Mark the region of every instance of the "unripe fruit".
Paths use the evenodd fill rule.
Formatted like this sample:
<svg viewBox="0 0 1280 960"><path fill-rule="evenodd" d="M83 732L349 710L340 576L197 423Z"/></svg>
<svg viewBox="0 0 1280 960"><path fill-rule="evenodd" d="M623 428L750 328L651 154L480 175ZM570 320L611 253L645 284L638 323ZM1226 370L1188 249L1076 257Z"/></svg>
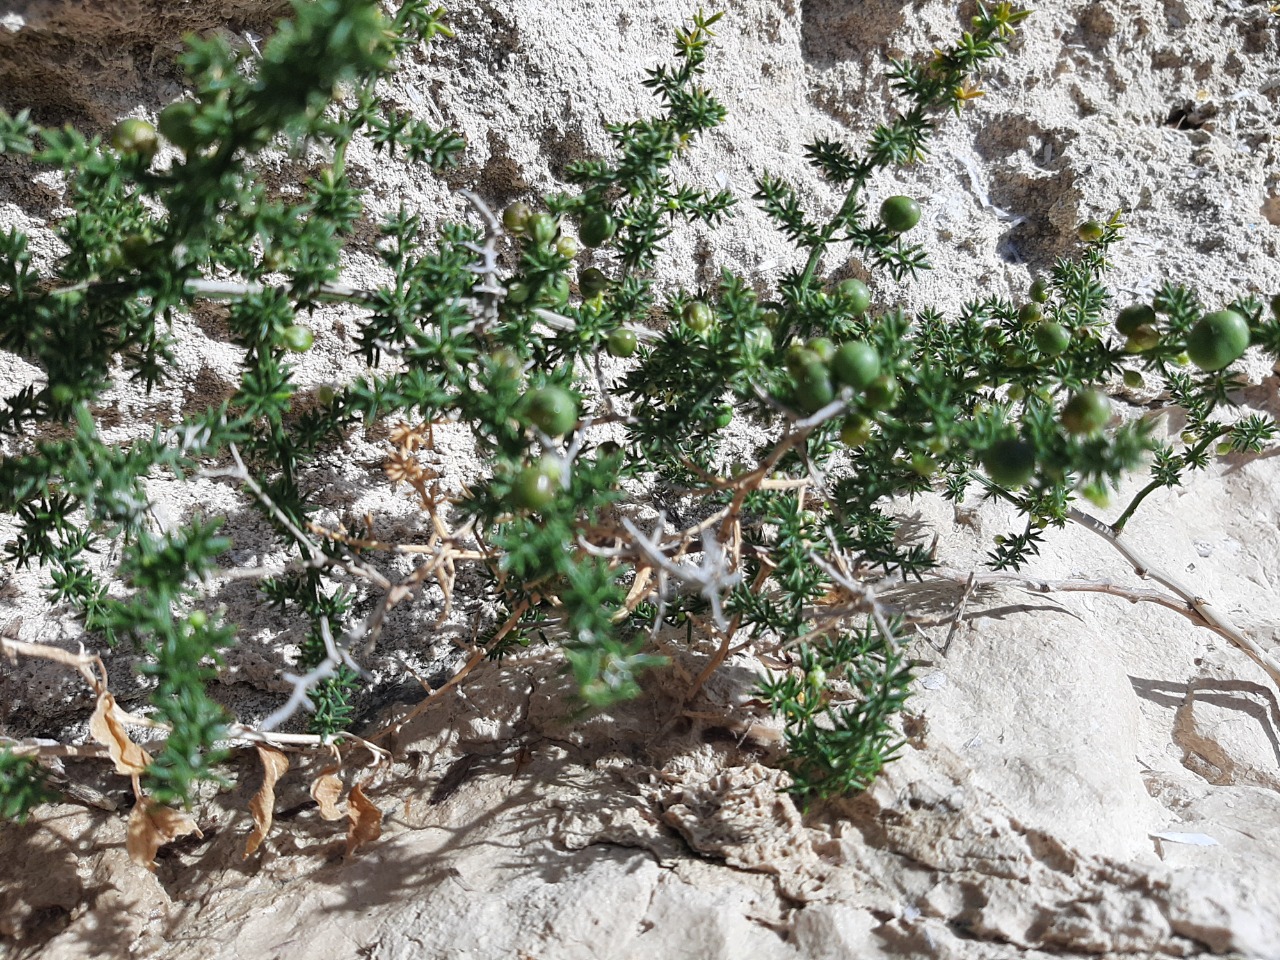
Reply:
<svg viewBox="0 0 1280 960"><path fill-rule="evenodd" d="M522 370L522 361L516 352L508 348L503 347L496 350L490 355L490 365L494 373L508 380L516 380L520 377Z"/></svg>
<svg viewBox="0 0 1280 960"><path fill-rule="evenodd" d="M900 389L898 381L893 376L883 375L876 378L867 386L864 396L864 401L869 408L875 410L886 410L892 408L898 400Z"/></svg>
<svg viewBox="0 0 1280 960"><path fill-rule="evenodd" d="M840 282L837 287L837 293L843 300L846 308L854 316L860 316L866 312L871 302L871 295L868 286L860 280L855 278L849 278Z"/></svg>
<svg viewBox="0 0 1280 960"><path fill-rule="evenodd" d="M537 243L550 244L555 240L559 227L557 219L548 212L533 213L529 218L526 229L529 236Z"/></svg>
<svg viewBox="0 0 1280 960"><path fill-rule="evenodd" d="M1081 495L1100 508L1106 508L1110 502L1110 496L1106 488L1102 484L1096 483L1090 483L1080 489Z"/></svg>
<svg viewBox="0 0 1280 960"><path fill-rule="evenodd" d="M179 101L169 105L159 115L157 125L159 133L185 153L189 153L198 146L198 139L194 129L194 119L197 113L197 105L188 101Z"/></svg>
<svg viewBox="0 0 1280 960"><path fill-rule="evenodd" d="M579 290L584 299L591 299L605 292L610 287L610 281L600 268L590 267L580 271L578 276Z"/></svg>
<svg viewBox="0 0 1280 960"><path fill-rule="evenodd" d="M1028 295L1032 301L1043 304L1048 300L1050 292L1049 282L1043 278L1037 278L1030 286Z"/></svg>
<svg viewBox="0 0 1280 960"><path fill-rule="evenodd" d="M863 445L872 437L872 426L869 420L861 415L854 414L849 416L843 421L839 435L841 440L845 445L855 448Z"/></svg>
<svg viewBox="0 0 1280 960"><path fill-rule="evenodd" d="M712 420L713 426L717 429L722 429L728 426L732 421L734 414L734 410L731 404L725 403L718 406L715 410Z"/></svg>
<svg viewBox="0 0 1280 960"><path fill-rule="evenodd" d="M1131 389L1141 389L1144 385L1144 380L1140 372L1133 370L1125 370L1123 376L1124 384Z"/></svg>
<svg viewBox="0 0 1280 960"><path fill-rule="evenodd" d="M911 466L912 470L922 477L929 478L938 470L938 463L931 457L922 453L914 453L911 459Z"/></svg>
<svg viewBox="0 0 1280 960"><path fill-rule="evenodd" d="M606 210L593 210L583 217L579 232L580 240L589 247L597 247L606 243L615 235L617 227L615 220Z"/></svg>
<svg viewBox="0 0 1280 960"><path fill-rule="evenodd" d="M795 401L799 409L806 414L812 414L834 400L834 391L826 366L816 359L801 364L794 373L795 381Z"/></svg>
<svg viewBox="0 0 1280 960"><path fill-rule="evenodd" d="M1034 472L1036 461L1036 452L1033 445L1023 439L1005 439L995 442L982 457L982 465L993 482L1005 487L1018 487L1024 485L1031 477Z"/></svg>
<svg viewBox="0 0 1280 960"><path fill-rule="evenodd" d="M537 511L545 508L554 500L558 484L557 477L560 471L559 464L550 458L544 458L536 463L521 469L514 478L511 492L513 505L517 510L528 511Z"/></svg>
<svg viewBox="0 0 1280 960"><path fill-rule="evenodd" d="M1110 421L1111 411L1109 400L1102 394L1094 390L1086 390L1072 396L1060 413L1060 420L1068 432L1078 435L1088 435L1101 430Z"/></svg>
<svg viewBox="0 0 1280 960"><path fill-rule="evenodd" d="M567 259L573 259L579 253L577 240L569 236L561 236L556 240L555 247L557 253L561 256Z"/></svg>
<svg viewBox="0 0 1280 960"><path fill-rule="evenodd" d="M841 345L836 351L831 363L832 372L838 382L858 390L864 389L880 375L881 363L878 353L874 347L862 341L852 341Z"/></svg>
<svg viewBox="0 0 1280 960"><path fill-rule="evenodd" d="M1034 333L1034 339L1038 350L1044 357L1055 357L1064 352L1070 344L1070 332L1060 323L1046 321L1038 324Z"/></svg>
<svg viewBox="0 0 1280 960"><path fill-rule="evenodd" d="M1122 334L1129 336L1142 325L1154 326L1158 323L1155 311L1148 304L1135 304L1124 308L1119 312L1115 324L1118 331Z"/></svg>
<svg viewBox="0 0 1280 960"><path fill-rule="evenodd" d="M1094 220L1089 220L1079 225L1077 229L1077 233L1080 240L1087 243L1092 243L1101 240L1104 235L1105 229L1102 224Z"/></svg>
<svg viewBox="0 0 1280 960"><path fill-rule="evenodd" d="M1018 316L1019 322L1026 326L1030 326L1035 324L1042 320L1044 315L1043 310L1039 303L1033 301L1022 306L1019 311Z"/></svg>
<svg viewBox="0 0 1280 960"><path fill-rule="evenodd" d="M788 370L795 376L804 366L811 364L817 364L821 365L822 361L818 355L812 351L805 345L797 341L790 344L786 352L785 363Z"/></svg>
<svg viewBox="0 0 1280 960"><path fill-rule="evenodd" d="M282 336L283 344L289 351L298 353L305 352L313 346L314 336L311 330L301 325L294 324L284 329Z"/></svg>
<svg viewBox="0 0 1280 960"><path fill-rule="evenodd" d="M894 233L901 233L910 230L919 222L921 215L921 209L917 201L910 197L904 196L891 196L884 201L880 209L880 217L886 228Z"/></svg>
<svg viewBox="0 0 1280 960"><path fill-rule="evenodd" d="M1126 352L1133 354L1144 353L1156 348L1160 342L1160 334L1157 328L1147 324L1143 324L1135 329L1129 336L1125 345Z"/></svg>
<svg viewBox="0 0 1280 960"><path fill-rule="evenodd" d="M814 353L824 365L830 364L836 352L836 348L833 342L829 338L823 337L816 337L809 340L806 345L807 349Z"/></svg>
<svg viewBox="0 0 1280 960"><path fill-rule="evenodd" d="M152 241L145 235L136 233L125 237L121 242L120 251L125 262L134 267L140 267L149 259L152 251Z"/></svg>
<svg viewBox="0 0 1280 960"><path fill-rule="evenodd" d="M1187 353L1192 362L1203 371L1214 372L1227 367L1246 352L1250 341L1250 333L1247 321L1239 314L1230 310L1223 310L1205 315L1192 328L1187 337Z"/></svg>
<svg viewBox="0 0 1280 960"><path fill-rule="evenodd" d="M634 331L623 328L618 328L611 332L607 339L607 349L610 355L619 358L629 357L635 354L638 348L638 337Z"/></svg>
<svg viewBox="0 0 1280 960"><path fill-rule="evenodd" d="M527 230L532 211L529 205L523 201L517 201L507 206L502 215L502 221L505 229L514 234L523 234Z"/></svg>
<svg viewBox="0 0 1280 960"><path fill-rule="evenodd" d="M115 125L111 133L110 142L115 149L123 153L135 154L149 162L158 150L158 140L155 127L147 121L135 118L126 118Z"/></svg>
<svg viewBox="0 0 1280 960"><path fill-rule="evenodd" d="M547 386L531 391L525 398L524 410L531 423L550 436L557 437L567 433L575 426L578 418L578 407L576 399L565 389L555 386Z"/></svg>
<svg viewBox="0 0 1280 960"><path fill-rule="evenodd" d="M714 315L711 309L706 303L699 301L694 301L689 303L683 308L682 315L683 320L694 333L701 334L707 332L711 327L714 321Z"/></svg>

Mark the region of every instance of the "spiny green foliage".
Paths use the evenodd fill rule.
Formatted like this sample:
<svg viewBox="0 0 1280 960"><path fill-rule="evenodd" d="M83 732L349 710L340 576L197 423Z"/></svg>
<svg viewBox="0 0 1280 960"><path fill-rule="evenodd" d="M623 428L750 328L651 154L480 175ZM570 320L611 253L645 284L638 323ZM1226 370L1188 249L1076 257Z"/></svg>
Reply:
<svg viewBox="0 0 1280 960"><path fill-rule="evenodd" d="M464 147L457 136L379 106L374 85L414 43L446 32L438 11L411 0L390 20L364 0L304 2L255 59L217 40L193 41L184 59L192 96L161 114L160 131L183 155L161 170L149 155L0 114L0 149L67 172L74 213L58 226L69 252L50 279L36 275L23 233L0 235L0 346L39 366L45 378L0 406L0 430L15 452L0 465L0 499L19 525L8 559L49 570L51 600L76 604L90 633L141 644L158 717L173 729L146 782L161 800L189 798L195 780L211 777L228 719L204 691L237 627L199 608L197 586L230 546L209 520L157 530L144 481L164 470L182 476L230 454L246 495L299 560L289 572L261 584L266 601L308 618L301 667L329 663L333 637L352 652L364 627L353 611L371 588L342 572L373 555L354 535L308 538L313 460L356 426L389 419L466 424L489 468L453 509L483 551L481 590L453 600L481 623L481 604L496 600L500 616L478 639L493 658L543 640L560 645L586 707L638 695L644 672L664 662L653 639L671 627L796 650L799 671L766 678L761 691L784 722L796 789L817 795L865 788L895 751L894 722L911 681L901 637L858 586L870 577L924 574L933 558L903 536L888 499L938 489L958 500L972 484L1014 503L1028 519L1024 532L999 539L991 563L1015 568L1036 552L1046 527L1062 525L1077 490L1097 498L1154 448L1152 490L1206 464L1214 441L1256 450L1275 430L1259 416L1226 424L1230 370L1194 375L1177 362L1202 309L1188 289L1167 287L1156 300L1163 328L1125 344L1111 335L1103 274L1121 231L1118 217L1091 232L1078 257L1054 264L1042 308L983 296L956 315L877 301L823 273L850 251L868 270L904 280L929 267L925 249L876 219L866 187L877 170L924 159L934 125L978 95L970 77L1010 42L1026 11L983 5L960 41L923 62L893 62L889 75L905 106L858 151L827 139L806 148L810 163L843 194L829 214L805 209L792 185L766 174L756 182L755 202L806 257L770 291L727 270L713 290L657 290L651 273L667 237L684 222L716 223L733 211L734 196L679 184L669 168L726 110L701 84L717 15L699 15L677 34L675 62L648 73L660 110L650 119L609 124L615 156L571 164L566 178L580 189L506 211L513 270L499 269L497 225L446 224L433 236L420 215L403 210L385 222L378 252L393 278L378 289L353 292L338 286L338 258L364 208L345 172L345 151L356 136L438 172ZM149 389L171 378L171 320L211 291L218 275L244 369L231 400L124 446L104 443L92 413L119 370ZM1062 412L1068 401L1136 368L1164 383L1190 415L1184 449L1155 443L1143 424L1087 430ZM358 305L354 351L375 370L333 390L301 398L288 358L311 341L299 318L332 299ZM322 144L334 158L290 201L271 196L255 171L254 158L282 142ZM333 736L349 725L359 674L346 660L309 687L313 731ZM679 491L688 526L641 528L629 519L652 490ZM725 429L742 417L767 436L751 463L721 467ZM598 363L622 330L645 335L619 382L611 388ZM1233 305L1265 350L1280 350L1280 323L1247 298ZM403 432L395 463L432 513L438 509L411 457L424 431ZM560 230L576 218L582 238L601 248L574 292L575 247ZM34 800L29 764L0 794L22 811ZM87 557L116 541L124 548L119 565L101 572ZM867 373L833 359L837 345L856 343ZM599 421L622 425L623 443L601 439ZM1002 487L975 466L986 461L990 473L1026 481ZM637 577L652 574L653 586L629 601ZM995 469L999 451L1030 460ZM65 423L62 440L41 431Z"/></svg>
<svg viewBox="0 0 1280 960"><path fill-rule="evenodd" d="M31 808L39 804L56 800L59 795L47 786L45 772L35 757L19 755L8 749L0 749L0 820L15 820L20 823L25 821Z"/></svg>
<svg viewBox="0 0 1280 960"><path fill-rule="evenodd" d="M0 465L0 495L20 526L6 556L20 566L40 562L52 572L51 601L76 603L88 628L114 642L129 636L147 650L143 671L158 678L152 702L173 733L148 773L149 788L161 800L189 797L193 780L210 776L227 718L205 692L220 650L234 639L235 626L188 608L195 584L230 544L199 518L158 537L150 528L145 479L161 468L180 475L235 443L260 470L279 511L296 522L309 512L296 472L344 423L332 413L290 433L284 425L294 394L286 332L317 303L324 284L338 276L338 256L362 207L343 170L346 145L361 131L440 167L452 161L463 146L456 136L382 114L373 89L400 51L441 31L440 12L410 1L389 22L374 5L356 0L306 2L264 47L260 59L233 51L224 39L192 40L183 59L193 97L165 109L160 128L181 139L184 157L157 171L145 154L114 150L73 130L37 129L24 114L0 121L4 149L67 173L73 214L57 227L70 252L58 263L56 290L42 290L22 233L12 230L0 238L0 285L4 287L0 345L41 368L45 383L18 392L0 410L0 430L22 450ZM231 307L230 328L245 357L241 388L228 403L125 446L104 444L90 411L119 367L148 390L167 379L173 366L170 320L197 298L188 285L199 277L229 273L252 283L273 270L289 276L288 289L249 293ZM335 160L292 202L271 197L250 161L280 136L330 144ZM125 544L119 569L96 575L86 556L114 538ZM321 607L321 583L312 577L272 596ZM71 421L69 439L29 441L41 424ZM330 729L339 729L347 715L340 709L321 713ZM346 108L332 105L338 83L351 86ZM108 594L113 579L127 586L127 600ZM337 678L333 697L345 698L350 676Z"/></svg>

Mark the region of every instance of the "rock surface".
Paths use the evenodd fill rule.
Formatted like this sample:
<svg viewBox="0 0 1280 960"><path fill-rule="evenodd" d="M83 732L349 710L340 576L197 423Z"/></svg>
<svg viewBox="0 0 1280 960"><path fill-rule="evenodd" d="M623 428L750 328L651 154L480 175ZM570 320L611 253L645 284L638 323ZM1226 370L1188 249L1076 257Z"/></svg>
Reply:
<svg viewBox="0 0 1280 960"><path fill-rule="evenodd" d="M261 775L250 754L238 759L232 791L204 799L195 811L205 836L166 847L155 875L127 861L122 813L63 804L1 834L0 941L12 957L308 957L606 958L1155 957L1224 954L1280 959L1280 706L1273 683L1226 641L1162 608L1095 594L1037 596L996 588L975 593L942 655L945 625L918 640L917 732L899 760L866 796L801 812L782 790L771 728L743 726L755 663L741 659L691 704L681 694L703 661L695 651L653 680L644 699L608 715L568 724L557 665L530 658L489 669L398 732L394 767L353 772L385 815L383 838L344 858L345 824L322 821L306 792L319 767L293 769L280 784L276 827L258 854L242 861L249 803ZM1149 295L1166 277L1192 280L1210 305L1280 287L1280 21L1264 3L1145 0L1045 0L1008 56L988 71L976 108L943 121L928 164L875 179L869 196L911 192L925 208L920 232L936 268L912 283L877 282L877 297L952 311L976 291L1012 297L1072 247L1075 223L1124 207L1129 228L1110 282L1120 298ZM461 0L450 9L457 38L408 63L387 98L467 135L466 166L446 184L420 181L386 159L353 149L349 166L375 217L406 202L435 222L464 212L450 186L471 186L495 204L559 186L565 163L608 150L601 123L653 109L638 81L669 54L671 31L693 8L670 0L522 0L509 4ZM719 26L706 81L730 109L728 121L690 153L683 172L697 184L729 183L743 200L736 220L675 235L659 268L670 283L711 283L723 266L771 283L797 256L750 206L753 176L767 170L797 183L803 202L828 209L835 196L803 163L802 144L820 135L860 142L888 108L883 58L922 54L956 36L970 5L935 1L741 0ZM33 102L46 123L72 119L100 132L120 114L149 115L180 92L171 56L184 29L260 29L273 4L151 4L120 7L32 1L0 16L0 101L11 110ZM1272 650L1280 639L1280 476L1275 458L1229 458L1148 502L1125 534L1139 551L1190 584ZM170 413L228 390L237 360L212 311L183 325L179 364L192 385L186 393L121 399L120 437L149 412ZM58 736L88 711L74 679L25 663L0 675L8 730ZM1015 519L998 505L908 502L949 567L972 568ZM380 686L387 718L403 712L398 653L428 674L449 663L451 644L430 606L388 627ZM1054 532L1028 574L1138 582L1119 556L1079 527ZM33 230L38 255L57 255L42 227L60 214L61 183L0 165L0 224ZM246 643L231 661L226 700L249 713L279 702L279 651ZM4 589L0 616L26 639L75 640L75 631L42 606L38 577L15 573ZM301 375L318 384L352 369L338 311L323 317ZM1242 403L1277 416L1277 377L1260 365ZM250 588L222 597L248 634L268 626ZM356 476L378 446L358 437L333 467L335 482ZM213 484L170 493L174 514L225 495ZM374 276L370 227L348 264L353 283ZM384 494L353 507L412 520L407 503ZM242 562L261 562L266 548L232 518ZM7 390L28 382L35 371L0 355ZM456 482L476 466L461 445L443 463ZM104 777L104 802L125 804L126 782ZM1123 393L1128 416L1144 415L1150 395ZM285 184L298 172L282 159L275 175Z"/></svg>

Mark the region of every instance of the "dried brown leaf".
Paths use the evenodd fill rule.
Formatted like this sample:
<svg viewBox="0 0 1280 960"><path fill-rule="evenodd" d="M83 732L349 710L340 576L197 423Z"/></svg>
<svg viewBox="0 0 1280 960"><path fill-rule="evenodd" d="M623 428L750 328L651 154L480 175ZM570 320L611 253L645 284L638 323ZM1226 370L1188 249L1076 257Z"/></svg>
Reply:
<svg viewBox="0 0 1280 960"><path fill-rule="evenodd" d="M160 846L179 837L194 833L199 837L204 837L195 822L188 814L154 802L151 798L144 795L137 802L131 811L127 827L126 849L131 860L151 871L155 870L154 858Z"/></svg>
<svg viewBox="0 0 1280 960"><path fill-rule="evenodd" d="M348 857L362 844L378 839L381 835L382 812L365 796L361 784L357 783L352 788L348 797L348 816L351 820L346 843L346 853Z"/></svg>
<svg viewBox="0 0 1280 960"><path fill-rule="evenodd" d="M342 792L342 781L332 772L337 768L331 768L324 771L313 781L310 791L311 796L319 806L320 814L323 819L331 821L341 819L343 815L337 804Z"/></svg>
<svg viewBox="0 0 1280 960"><path fill-rule="evenodd" d="M289 768L289 761L284 753L274 748L258 745L256 748L264 770L264 777L262 785L250 802L249 809L255 825L247 839L244 855L246 859L256 851L272 826L275 798L275 785Z"/></svg>
<svg viewBox="0 0 1280 960"><path fill-rule="evenodd" d="M92 737L107 748L115 764L116 772L122 775L131 776L143 773L151 762L151 757L146 751L131 740L117 716L118 708L111 693L104 691L99 695L89 726Z"/></svg>

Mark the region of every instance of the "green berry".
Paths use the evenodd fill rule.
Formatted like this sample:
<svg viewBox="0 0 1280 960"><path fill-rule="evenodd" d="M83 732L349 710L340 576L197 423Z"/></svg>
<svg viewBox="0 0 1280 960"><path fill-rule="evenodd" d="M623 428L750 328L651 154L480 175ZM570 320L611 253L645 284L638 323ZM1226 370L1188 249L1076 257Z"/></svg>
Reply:
<svg viewBox="0 0 1280 960"><path fill-rule="evenodd" d="M508 284L507 289L506 298L513 303L519 304L527 301L532 293L526 282L520 281L516 281Z"/></svg>
<svg viewBox="0 0 1280 960"><path fill-rule="evenodd" d="M801 364L793 374L795 381L794 399L798 408L805 414L812 414L834 400L834 390L826 366L816 359Z"/></svg>
<svg viewBox="0 0 1280 960"><path fill-rule="evenodd" d="M866 388L864 396L864 403L872 410L886 410L892 408L897 402L900 392L900 386L896 378L888 375L881 375L873 380Z"/></svg>
<svg viewBox="0 0 1280 960"><path fill-rule="evenodd" d="M1036 450L1032 444L1022 439L1004 439L996 442L983 454L982 465L993 482L1005 487L1018 487L1026 484L1034 472L1036 461Z"/></svg>
<svg viewBox="0 0 1280 960"><path fill-rule="evenodd" d="M872 424L866 417L852 413L842 423L839 436L842 443L852 448L863 446L872 436Z"/></svg>
<svg viewBox="0 0 1280 960"><path fill-rule="evenodd" d="M732 405L727 402L718 406L715 410L712 420L713 426L717 429L722 429L728 426L732 422L734 415L734 410Z"/></svg>
<svg viewBox="0 0 1280 960"><path fill-rule="evenodd" d="M158 141L156 129L150 122L135 118L126 118L115 125L110 136L110 141L113 147L122 153L136 154L145 161L151 161L158 148Z"/></svg>
<svg viewBox="0 0 1280 960"><path fill-rule="evenodd" d="M837 287L837 293L844 302L845 308L854 316L860 316L866 312L871 302L871 294L866 284L857 278L849 278L840 282Z"/></svg>
<svg viewBox="0 0 1280 960"><path fill-rule="evenodd" d="M608 242L616 233L617 225L614 219L606 210L592 210L583 217L579 232L580 239L587 247L598 247Z"/></svg>
<svg viewBox="0 0 1280 960"><path fill-rule="evenodd" d="M635 354L638 348L638 338L636 333L632 330L624 328L617 328L610 333L607 339L607 350L611 356L621 358L629 357Z"/></svg>
<svg viewBox="0 0 1280 960"><path fill-rule="evenodd" d="M186 154L199 147L199 139L194 128L194 121L197 114L197 105L189 101L178 101L167 106L160 114L157 121L158 132Z"/></svg>
<svg viewBox="0 0 1280 960"><path fill-rule="evenodd" d="M502 215L502 222L507 231L516 235L524 234L528 228L533 211L525 201L516 201L507 206Z"/></svg>
<svg viewBox="0 0 1280 960"><path fill-rule="evenodd" d="M910 197L904 196L891 196L882 203L880 210L880 217L886 228L893 233L901 233L910 230L919 222L921 215L921 209L917 201Z"/></svg>
<svg viewBox="0 0 1280 960"><path fill-rule="evenodd" d="M580 271L578 276L579 290L583 298L589 300L607 291L610 285L609 279L599 268L589 267Z"/></svg>
<svg viewBox="0 0 1280 960"><path fill-rule="evenodd" d="M1065 351L1069 346L1071 337L1070 332L1061 324L1049 321L1045 321L1038 324L1034 332L1034 339L1038 351L1045 357L1056 357Z"/></svg>
<svg viewBox="0 0 1280 960"><path fill-rule="evenodd" d="M1110 496L1105 486L1099 483L1088 483L1080 489L1080 493L1093 504L1104 509L1109 506L1110 500Z"/></svg>
<svg viewBox="0 0 1280 960"><path fill-rule="evenodd" d="M518 380L521 374L523 364L517 353L511 349L503 347L496 350L489 356L489 365L494 373L505 380Z"/></svg>
<svg viewBox="0 0 1280 960"><path fill-rule="evenodd" d="M1049 299L1050 291L1050 287L1048 281L1043 278L1037 278L1030 286L1028 295L1032 301L1043 304Z"/></svg>
<svg viewBox="0 0 1280 960"><path fill-rule="evenodd" d="M332 404L335 398L336 394L334 387L330 384L323 384L316 389L315 394L316 400L320 403L326 406Z"/></svg>
<svg viewBox="0 0 1280 960"><path fill-rule="evenodd" d="M514 508L520 511L539 511L550 505L555 498L558 484L557 477L560 469L558 464L550 458L545 458L518 471L513 481L511 494Z"/></svg>
<svg viewBox="0 0 1280 960"><path fill-rule="evenodd" d="M1123 381L1126 386L1131 389L1141 389L1144 385L1144 379L1139 371L1130 369L1126 369L1123 374Z"/></svg>
<svg viewBox="0 0 1280 960"><path fill-rule="evenodd" d="M785 361L788 370L795 376L804 366L811 364L822 364L821 359L803 343L796 341L790 344L786 352Z"/></svg>
<svg viewBox="0 0 1280 960"><path fill-rule="evenodd" d="M922 477L929 478L938 470L938 464L934 458L926 454L918 452L912 455L910 463L912 470Z"/></svg>
<svg viewBox="0 0 1280 960"><path fill-rule="evenodd" d="M1095 220L1089 220L1079 225L1077 229L1077 235L1082 242L1093 243L1101 240L1104 235L1105 229L1102 224Z"/></svg>
<svg viewBox="0 0 1280 960"><path fill-rule="evenodd" d="M836 348L833 342L829 338L823 337L816 337L809 340L806 345L807 349L811 351L818 356L819 360L825 365L830 364L836 352Z"/></svg>
<svg viewBox="0 0 1280 960"><path fill-rule="evenodd" d="M692 301L683 307L682 316L685 323L694 333L699 334L707 332L711 327L714 321L714 313L706 303L699 301Z"/></svg>
<svg viewBox="0 0 1280 960"><path fill-rule="evenodd" d="M571 393L559 386L546 386L532 391L526 395L524 409L529 421L550 436L557 437L568 433L576 424L578 417L578 403Z"/></svg>
<svg viewBox="0 0 1280 960"><path fill-rule="evenodd" d="M151 257L153 242L150 237L140 233L136 233L127 236L121 241L120 250L124 262L134 267L142 267Z"/></svg>
<svg viewBox="0 0 1280 960"><path fill-rule="evenodd" d="M291 352L300 353L308 351L313 346L314 338L312 331L305 326L294 324L284 329L282 336L284 346Z"/></svg>
<svg viewBox="0 0 1280 960"><path fill-rule="evenodd" d="M536 243L545 244L553 243L559 230L559 222L552 214L544 212L533 213L528 219L527 233Z"/></svg>
<svg viewBox="0 0 1280 960"><path fill-rule="evenodd" d="M1250 343L1250 330L1244 317L1232 310L1222 310L1205 315L1192 328L1187 337L1187 353L1192 362L1203 371L1214 372L1225 368L1244 355Z"/></svg>
<svg viewBox="0 0 1280 960"><path fill-rule="evenodd" d="M1129 336L1141 326L1157 326L1157 319L1155 311L1148 304L1134 304L1122 309L1117 316L1115 323L1117 330L1125 336Z"/></svg>
<svg viewBox="0 0 1280 960"><path fill-rule="evenodd" d="M1152 325L1144 324L1133 330L1126 340L1125 349L1127 353L1134 354L1144 353L1154 349L1160 344L1161 338L1158 329Z"/></svg>
<svg viewBox="0 0 1280 960"><path fill-rule="evenodd" d="M879 354L873 346L862 341L852 341L841 345L836 351L831 363L832 372L838 382L858 390L864 389L880 375L881 365Z"/></svg>
<svg viewBox="0 0 1280 960"><path fill-rule="evenodd" d="M1043 309L1039 303L1032 301L1022 306L1019 311L1018 316L1019 322L1026 326L1031 326L1041 321L1044 316Z"/></svg>
<svg viewBox="0 0 1280 960"><path fill-rule="evenodd" d="M578 242L573 238L566 235L562 235L556 240L555 245L556 252L561 256L567 259L573 259L579 253Z"/></svg>
<svg viewBox="0 0 1280 960"><path fill-rule="evenodd" d="M1072 396L1062 410L1059 419L1069 433L1080 435L1093 434L1105 427L1111 418L1111 409L1109 400L1100 392L1093 390L1085 390Z"/></svg>

